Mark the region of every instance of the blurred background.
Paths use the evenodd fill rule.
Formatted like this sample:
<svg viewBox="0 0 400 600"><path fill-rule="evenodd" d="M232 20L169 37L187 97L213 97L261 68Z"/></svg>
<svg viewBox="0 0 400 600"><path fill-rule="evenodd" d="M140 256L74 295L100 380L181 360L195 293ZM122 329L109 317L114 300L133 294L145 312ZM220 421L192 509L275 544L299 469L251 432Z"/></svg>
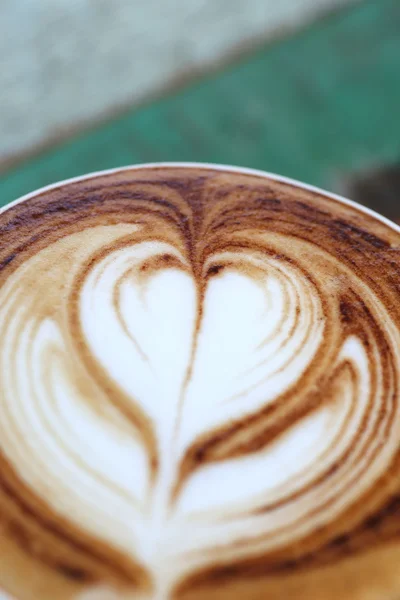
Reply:
<svg viewBox="0 0 400 600"><path fill-rule="evenodd" d="M400 219L400 57L400 0L179 0L0 0L0 206L43 185L87 172L142 162L165 161L205 161L259 168L292 177L356 198L395 219Z"/></svg>

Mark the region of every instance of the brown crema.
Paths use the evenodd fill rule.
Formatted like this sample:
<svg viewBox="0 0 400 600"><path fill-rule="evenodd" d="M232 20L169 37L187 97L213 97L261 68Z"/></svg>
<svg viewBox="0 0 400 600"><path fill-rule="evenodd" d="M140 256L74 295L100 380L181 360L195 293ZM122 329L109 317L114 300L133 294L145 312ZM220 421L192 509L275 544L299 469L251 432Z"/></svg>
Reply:
<svg viewBox="0 0 400 600"><path fill-rule="evenodd" d="M311 600L391 600L400 595L400 424L400 233L397 228L349 203L261 175L202 167L166 165L116 171L53 187L8 208L0 216L0 589L16 600L69 600L96 596L97 586L113 590L111 598L206 600ZM261 331L242 371L229 372L229 358L207 379L205 340L211 338L227 307L210 308L222 287L234 284L248 283L249 297L263 299ZM132 307L163 302L164 273L193 298L193 326L187 334L187 356L179 367L162 371L164 345L143 343ZM205 498L208 484L235 488L235 473L251 473L254 466L257 481L237 479L242 495L214 492L224 502ZM148 320L153 328L166 327L181 293L159 317ZM157 379L170 382L172 400L153 396ZM251 319L238 336L238 357L245 346ZM112 344L114 327L123 342L106 355L104 346ZM210 390L214 380L222 381L215 402ZM274 467L274 457L288 457L286 462ZM91 439L99 439L100 460ZM316 430L327 431L325 445Z"/></svg>

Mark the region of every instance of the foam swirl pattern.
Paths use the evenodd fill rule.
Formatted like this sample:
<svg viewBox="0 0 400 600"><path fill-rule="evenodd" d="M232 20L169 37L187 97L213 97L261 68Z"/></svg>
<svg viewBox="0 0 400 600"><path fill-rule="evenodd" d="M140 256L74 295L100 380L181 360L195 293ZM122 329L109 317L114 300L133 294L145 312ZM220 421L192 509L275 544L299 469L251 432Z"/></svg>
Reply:
<svg viewBox="0 0 400 600"><path fill-rule="evenodd" d="M145 599L316 599L389 600L400 594L400 455L399 363L400 335L400 233L358 209L322 195L263 177L200 168L170 167L122 171L56 187L3 211L0 220L0 588L16 599L138 598Z"/></svg>

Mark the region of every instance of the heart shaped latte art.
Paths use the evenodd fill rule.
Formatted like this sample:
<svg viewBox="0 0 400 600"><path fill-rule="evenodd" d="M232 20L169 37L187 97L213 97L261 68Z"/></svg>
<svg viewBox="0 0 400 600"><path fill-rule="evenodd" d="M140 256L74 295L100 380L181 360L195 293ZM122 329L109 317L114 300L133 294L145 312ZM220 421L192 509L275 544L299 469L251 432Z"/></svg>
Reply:
<svg viewBox="0 0 400 600"><path fill-rule="evenodd" d="M17 598L76 598L106 585L119 598L311 598L362 597L369 579L357 575L372 568L374 582L400 591L398 576L385 558L388 547L397 556L400 433L399 396L400 305L398 301L399 235L395 230L348 205L260 177L202 169L169 167L126 171L56 188L6 210L0 217L0 520L5 536L0 545L0 586ZM343 595L342 580L353 595Z"/></svg>

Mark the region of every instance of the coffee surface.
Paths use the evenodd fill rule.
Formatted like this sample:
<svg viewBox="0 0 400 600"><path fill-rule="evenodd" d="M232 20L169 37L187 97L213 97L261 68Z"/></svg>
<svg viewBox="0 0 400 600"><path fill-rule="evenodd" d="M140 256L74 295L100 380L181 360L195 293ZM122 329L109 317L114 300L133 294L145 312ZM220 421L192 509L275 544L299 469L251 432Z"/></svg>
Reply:
<svg viewBox="0 0 400 600"><path fill-rule="evenodd" d="M42 192L0 213L0 588L17 600L66 600L82 598L203 599L390 600L400 593L400 412L399 408L400 346L400 233L393 227L354 207L319 193L257 175L202 168L165 166L120 171L66 184Z"/></svg>

